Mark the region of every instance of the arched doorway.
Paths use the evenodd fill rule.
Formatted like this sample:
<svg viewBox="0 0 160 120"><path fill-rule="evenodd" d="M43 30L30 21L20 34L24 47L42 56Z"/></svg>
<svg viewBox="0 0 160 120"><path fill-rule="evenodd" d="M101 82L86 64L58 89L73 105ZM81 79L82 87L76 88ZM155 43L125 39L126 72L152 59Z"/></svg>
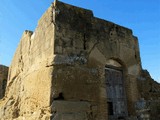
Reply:
<svg viewBox="0 0 160 120"><path fill-rule="evenodd" d="M105 79L107 94L107 98L108 110L109 120L122 119L126 118L128 115L127 108L126 95L124 83L123 70L123 66L121 64L114 60L109 60L107 63L106 67L105 65Z"/></svg>

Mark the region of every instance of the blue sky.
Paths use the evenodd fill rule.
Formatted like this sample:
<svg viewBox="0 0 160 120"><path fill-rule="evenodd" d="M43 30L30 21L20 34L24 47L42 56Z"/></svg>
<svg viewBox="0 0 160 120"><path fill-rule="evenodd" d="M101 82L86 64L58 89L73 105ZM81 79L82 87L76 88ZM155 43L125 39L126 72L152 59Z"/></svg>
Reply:
<svg viewBox="0 0 160 120"><path fill-rule="evenodd" d="M94 12L94 16L111 21L120 25L124 26L133 30L133 34L138 37L139 41L140 50L142 65L143 68L148 70L154 79L160 82L160 24L160 0L61 0L61 1L81 7L85 8L90 9ZM34 31L37 25L37 22L53 1L54 0L1 0L0 5L0 64L3 64L9 66L17 46L25 29Z"/></svg>

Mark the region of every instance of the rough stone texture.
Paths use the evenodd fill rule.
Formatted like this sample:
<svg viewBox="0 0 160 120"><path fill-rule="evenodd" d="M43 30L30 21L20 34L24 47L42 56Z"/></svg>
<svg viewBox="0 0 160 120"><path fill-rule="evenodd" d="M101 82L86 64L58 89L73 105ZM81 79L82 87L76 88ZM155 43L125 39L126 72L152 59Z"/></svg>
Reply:
<svg viewBox="0 0 160 120"><path fill-rule="evenodd" d="M139 91L137 83L140 78L143 78L141 74L142 69L139 51L138 41L136 37L132 35L132 31L129 29L118 25L111 22L94 17L92 11L76 7L60 2L55 1L38 22L38 26L34 32L29 31L25 31L22 37L19 45L13 58L10 68L8 78L6 94L5 98L0 102L0 116L1 120L24 120L22 119L31 120L93 120L122 119L124 118L132 120L136 119L137 115L138 115L135 106L142 96ZM113 95L114 101L119 102L115 99L118 95L126 105L121 104L127 109L125 116L115 115L116 116L110 115L109 106L108 101L109 103L109 94ZM119 80L119 75L111 76L105 70L110 68L115 69L122 73L121 78L122 82L115 86L116 94L108 90L108 78L115 81L115 82ZM118 107L114 109L121 110L118 105Z"/></svg>
<svg viewBox="0 0 160 120"><path fill-rule="evenodd" d="M142 70L141 73L141 78L138 79L138 87L139 91L141 94L141 98L144 98L146 100L157 100L159 99L160 101L160 84L153 80L150 75L148 71L146 70Z"/></svg>
<svg viewBox="0 0 160 120"><path fill-rule="evenodd" d="M64 120L62 119L67 120L86 120L90 119L91 115L90 117L91 107L89 102L77 101L76 102L72 101L63 101L65 100L61 101L57 100L53 102L52 105L52 109L53 107L52 112L54 113L53 116L53 120Z"/></svg>
<svg viewBox="0 0 160 120"><path fill-rule="evenodd" d="M95 112L92 113L93 119L98 120L103 120L108 118L107 110L107 99L105 79L105 67L109 61L115 61L121 64L124 75L125 81L124 81L127 97L128 109L129 115L135 115L134 104L138 99L139 96L137 88L137 78L140 74L141 66L138 43L137 38L133 36L131 30L107 21L97 18L93 17L93 13L91 11L75 7L61 3L57 3L56 11L60 11L59 14L56 14L55 21L56 25L55 40L55 45L54 52L56 55L53 62L54 68L53 76L52 91L53 95L51 96L53 101L59 93L63 93L65 100L88 101L90 102L91 106L95 106Z"/></svg>
<svg viewBox="0 0 160 120"><path fill-rule="evenodd" d="M0 99L2 99L4 97L5 93L5 91L7 83L8 71L8 67L6 66L0 65Z"/></svg>
<svg viewBox="0 0 160 120"><path fill-rule="evenodd" d="M143 98L140 103L141 103L140 105L144 107L139 110L137 110L138 114L143 117L143 114L145 114L149 116L150 120L156 120L160 119L160 84L153 80L150 75L148 71L146 70L142 70L141 73L141 77L137 80L138 84L138 88L141 98Z"/></svg>

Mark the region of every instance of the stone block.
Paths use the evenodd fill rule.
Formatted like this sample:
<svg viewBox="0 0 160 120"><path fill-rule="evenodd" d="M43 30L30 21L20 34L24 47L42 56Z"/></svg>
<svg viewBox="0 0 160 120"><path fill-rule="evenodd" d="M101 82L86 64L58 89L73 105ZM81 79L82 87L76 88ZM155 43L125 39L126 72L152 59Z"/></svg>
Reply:
<svg viewBox="0 0 160 120"><path fill-rule="evenodd" d="M59 101L55 100L54 102L53 100L52 107L53 111L55 111L65 113L74 113L85 112L89 112L90 110L90 103L88 102L79 101L75 102L71 101Z"/></svg>

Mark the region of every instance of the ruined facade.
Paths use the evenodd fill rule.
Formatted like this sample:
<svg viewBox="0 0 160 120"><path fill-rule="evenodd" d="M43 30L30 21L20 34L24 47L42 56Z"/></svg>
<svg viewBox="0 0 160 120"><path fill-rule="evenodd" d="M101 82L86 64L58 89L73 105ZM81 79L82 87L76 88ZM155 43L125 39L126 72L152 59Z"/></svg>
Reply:
<svg viewBox="0 0 160 120"><path fill-rule="evenodd" d="M24 119L31 120L105 120L128 119L135 119L137 115L135 107L136 102L141 99L141 95L138 91L137 81L140 77L142 68L141 65L138 42L137 38L132 34L132 30L118 25L114 23L94 17L92 11L80 8L59 2L54 2L39 20L38 25L34 32L29 31L25 31L22 36L21 40L12 61L9 72L6 92L6 96L0 103L0 118L3 120L11 119L20 120Z"/></svg>

